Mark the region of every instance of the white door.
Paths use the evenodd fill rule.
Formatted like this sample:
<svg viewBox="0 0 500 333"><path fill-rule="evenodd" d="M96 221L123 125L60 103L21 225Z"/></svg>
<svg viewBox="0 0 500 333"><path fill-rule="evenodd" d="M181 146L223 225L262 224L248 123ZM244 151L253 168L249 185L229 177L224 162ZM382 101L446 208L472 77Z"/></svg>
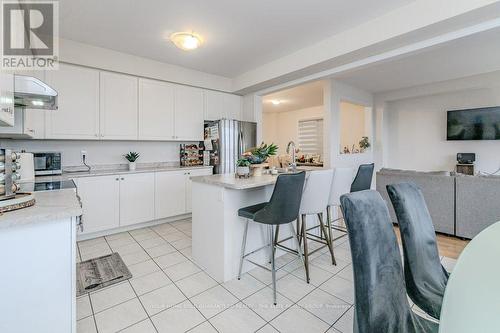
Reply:
<svg viewBox="0 0 500 333"><path fill-rule="evenodd" d="M155 218L158 219L179 215L186 213L186 171L169 171L165 172L157 172L155 175Z"/></svg>
<svg viewBox="0 0 500 333"><path fill-rule="evenodd" d="M203 133L204 129L203 127L204 109L203 90L196 88L178 85L176 85L174 90L175 130L175 139L180 140L196 141L203 140Z"/></svg>
<svg viewBox="0 0 500 333"><path fill-rule="evenodd" d="M211 175L212 173L212 169L207 168L205 169L196 169L188 170L187 173L185 182L186 186L186 211L187 213L191 213L192 209L192 182L190 179L191 177L200 176Z"/></svg>
<svg viewBox="0 0 500 333"><path fill-rule="evenodd" d="M139 115L138 119L139 127L139 140L171 140L175 139L174 134L174 85L167 83L153 80L143 79L139 79Z"/></svg>
<svg viewBox="0 0 500 333"><path fill-rule="evenodd" d="M130 225L154 220L155 193L155 177L154 173L139 173L135 174L120 175L120 226Z"/></svg>
<svg viewBox="0 0 500 333"><path fill-rule="evenodd" d="M100 74L100 138L105 139L130 140L137 140L138 107L137 102L138 94L137 77L101 71Z"/></svg>
<svg viewBox="0 0 500 333"><path fill-rule="evenodd" d="M225 118L224 109L223 104L224 106L224 94L220 92L215 91L205 90L204 93L205 104L204 107L204 120L217 120Z"/></svg>
<svg viewBox="0 0 500 333"><path fill-rule="evenodd" d="M98 139L99 131L99 71L83 67L65 64L59 64L59 70L46 71L46 82L58 92L58 110L48 111L47 118L46 137L50 139Z"/></svg>
<svg viewBox="0 0 500 333"><path fill-rule="evenodd" d="M82 202L83 214L82 219L84 227L83 233L90 233L119 227L119 189L120 185L118 176L97 176L95 177L82 177L75 179L78 194L81 198Z"/></svg>
<svg viewBox="0 0 500 333"><path fill-rule="evenodd" d="M227 119L231 119L240 120L241 118L241 97L237 95L229 94L224 94L224 104L223 102L225 116Z"/></svg>

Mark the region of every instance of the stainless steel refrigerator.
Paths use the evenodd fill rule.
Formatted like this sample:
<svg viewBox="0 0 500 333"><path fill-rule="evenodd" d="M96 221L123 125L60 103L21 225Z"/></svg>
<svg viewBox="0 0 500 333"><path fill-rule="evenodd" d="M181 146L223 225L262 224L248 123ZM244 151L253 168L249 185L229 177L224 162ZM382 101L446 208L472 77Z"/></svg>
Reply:
<svg viewBox="0 0 500 333"><path fill-rule="evenodd" d="M257 124L253 122L248 122L226 119L216 120L218 121L205 122L205 150L210 152L210 165L214 165L214 173L219 174L234 173L236 169L236 162L242 153L257 145L256 138L257 134L256 129Z"/></svg>

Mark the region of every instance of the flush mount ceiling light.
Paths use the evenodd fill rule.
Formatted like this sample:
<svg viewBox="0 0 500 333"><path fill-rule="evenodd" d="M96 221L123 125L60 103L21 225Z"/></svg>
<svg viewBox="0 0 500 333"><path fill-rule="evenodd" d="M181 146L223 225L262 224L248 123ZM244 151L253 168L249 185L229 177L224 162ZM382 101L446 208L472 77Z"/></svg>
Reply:
<svg viewBox="0 0 500 333"><path fill-rule="evenodd" d="M202 39L199 35L194 33L195 32L175 32L177 33L173 33L170 37L170 40L179 48L186 51L197 49L202 43Z"/></svg>
<svg viewBox="0 0 500 333"><path fill-rule="evenodd" d="M271 102L273 105L277 105L281 104L281 101L279 100L271 100Z"/></svg>

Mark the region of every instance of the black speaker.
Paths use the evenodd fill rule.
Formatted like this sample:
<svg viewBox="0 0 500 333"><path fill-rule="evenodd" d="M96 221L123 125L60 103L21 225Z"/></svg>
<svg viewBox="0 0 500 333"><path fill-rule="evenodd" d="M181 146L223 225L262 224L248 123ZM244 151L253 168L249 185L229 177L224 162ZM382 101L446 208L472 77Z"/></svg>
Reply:
<svg viewBox="0 0 500 333"><path fill-rule="evenodd" d="M460 164L473 164L476 158L475 155L475 153L457 153L457 162Z"/></svg>

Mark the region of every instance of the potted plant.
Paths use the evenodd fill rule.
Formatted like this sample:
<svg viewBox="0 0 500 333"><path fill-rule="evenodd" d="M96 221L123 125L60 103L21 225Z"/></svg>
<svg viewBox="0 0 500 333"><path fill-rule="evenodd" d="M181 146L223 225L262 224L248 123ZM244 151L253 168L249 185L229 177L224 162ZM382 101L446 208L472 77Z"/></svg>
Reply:
<svg viewBox="0 0 500 333"><path fill-rule="evenodd" d="M265 163L269 156L277 155L278 146L272 143L268 145L263 143L258 147L256 147L245 153L244 156L246 159L250 161L251 165L252 172L254 176L258 176L262 175L263 168L269 166Z"/></svg>
<svg viewBox="0 0 500 333"><path fill-rule="evenodd" d="M129 170L133 171L134 170L136 169L136 160L139 158L140 154L136 152L130 152L123 156L128 160L129 164Z"/></svg>
<svg viewBox="0 0 500 333"><path fill-rule="evenodd" d="M249 175L250 173L250 167L249 169L250 164L251 164L249 160L243 157L237 160L237 168L236 172L238 176L243 176L245 177Z"/></svg>
<svg viewBox="0 0 500 333"><path fill-rule="evenodd" d="M363 136L360 142L359 141L360 152L363 152L370 147L369 138L367 136Z"/></svg>

